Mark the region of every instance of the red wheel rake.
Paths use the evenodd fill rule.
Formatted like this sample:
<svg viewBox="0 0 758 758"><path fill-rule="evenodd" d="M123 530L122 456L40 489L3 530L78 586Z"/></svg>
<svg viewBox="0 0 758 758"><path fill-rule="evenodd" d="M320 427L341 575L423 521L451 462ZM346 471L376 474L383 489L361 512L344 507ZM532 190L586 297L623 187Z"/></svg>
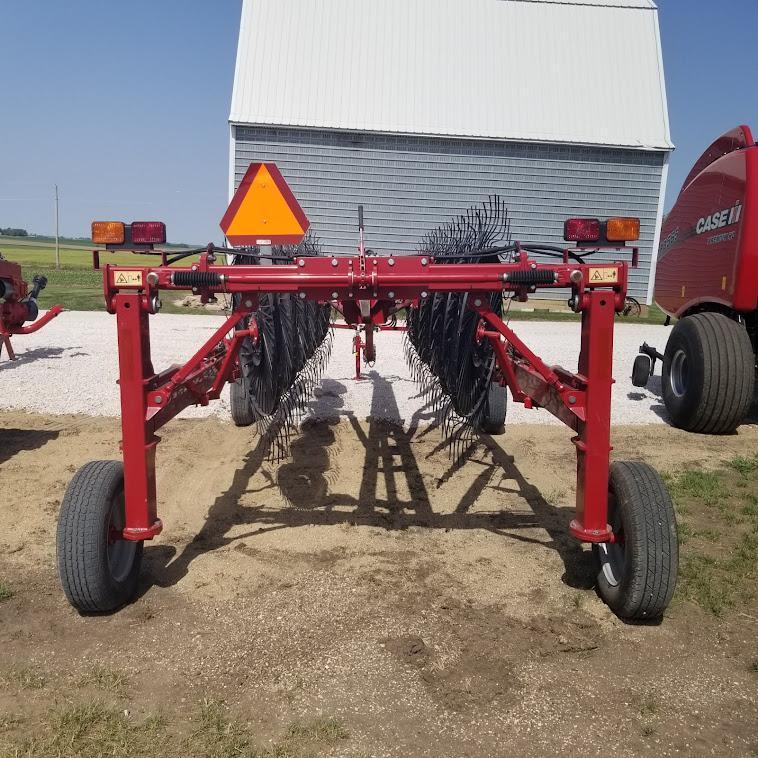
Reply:
<svg viewBox="0 0 758 758"><path fill-rule="evenodd" d="M676 527L672 505L658 474L645 464L626 464L612 476L609 466L614 315L625 307L629 262L591 263L585 257L600 248L612 248L636 266L638 249L625 247L640 231L637 219L567 221L564 237L579 247L510 243L506 210L495 200L428 236L420 255L376 254L364 248L362 232L357 255L320 254L312 240L288 247L223 250L207 245L190 265L176 265L191 254L162 258L161 265L104 266L104 291L107 310L116 316L119 351L123 468L115 485L113 467L93 462L76 474L63 500L58 535L59 573L69 602L83 612L113 610L135 594L141 550L120 548L152 539L161 532L155 477L157 431L184 408L218 399L225 384L231 382L233 419L239 426L259 421L267 432L284 427L318 377L329 355L330 314L339 311L346 327L357 329L353 350L370 362L376 359L374 331L399 328L396 318L406 312L407 350L415 375L424 382L435 379L451 427L488 431L506 405L497 395L507 386L514 401L531 408L544 408L576 432L576 513L568 528L575 539L592 544L597 561L599 593L624 618L658 618L673 595L677 569ZM577 371L546 365L516 334L503 318L503 295L525 301L537 289L570 290L569 306L581 316L581 351ZM161 291L191 290L206 303L225 293L232 298L232 313L184 365L156 372L150 357L150 319L160 308ZM111 249L138 248L133 231L121 224L120 241L108 245ZM99 539L103 535L100 553L86 549ZM220 251L235 255L231 262L220 262ZM101 502L89 521L80 516ZM244 241L255 243L255 231Z"/></svg>
<svg viewBox="0 0 758 758"><path fill-rule="evenodd" d="M56 305L51 308L39 319L37 301L40 292L47 285L47 278L35 275L31 291L26 281L22 277L21 268L18 264L8 261L0 254L0 357L4 346L11 361L17 360L10 339L14 335L33 333L43 327L62 311L61 306Z"/></svg>

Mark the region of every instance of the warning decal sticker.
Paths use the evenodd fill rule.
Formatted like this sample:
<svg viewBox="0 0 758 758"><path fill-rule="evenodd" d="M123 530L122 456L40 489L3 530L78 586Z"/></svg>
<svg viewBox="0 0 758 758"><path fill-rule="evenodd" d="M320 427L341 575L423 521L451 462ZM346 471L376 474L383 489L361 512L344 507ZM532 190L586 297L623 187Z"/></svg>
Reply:
<svg viewBox="0 0 758 758"><path fill-rule="evenodd" d="M114 273L114 283L116 287L143 287L143 272L138 270L116 270Z"/></svg>
<svg viewBox="0 0 758 758"><path fill-rule="evenodd" d="M618 282L618 267L607 268L591 267L589 270L589 284L612 284Z"/></svg>

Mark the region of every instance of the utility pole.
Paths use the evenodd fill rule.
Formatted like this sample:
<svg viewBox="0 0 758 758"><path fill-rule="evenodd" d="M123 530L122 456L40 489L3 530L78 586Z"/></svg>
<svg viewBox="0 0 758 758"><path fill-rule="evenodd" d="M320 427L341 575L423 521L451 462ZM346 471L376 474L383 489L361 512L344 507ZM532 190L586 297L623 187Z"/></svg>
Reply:
<svg viewBox="0 0 758 758"><path fill-rule="evenodd" d="M60 269L61 265L60 264L59 235L59 206L58 185L56 183L55 186L55 248L56 268Z"/></svg>

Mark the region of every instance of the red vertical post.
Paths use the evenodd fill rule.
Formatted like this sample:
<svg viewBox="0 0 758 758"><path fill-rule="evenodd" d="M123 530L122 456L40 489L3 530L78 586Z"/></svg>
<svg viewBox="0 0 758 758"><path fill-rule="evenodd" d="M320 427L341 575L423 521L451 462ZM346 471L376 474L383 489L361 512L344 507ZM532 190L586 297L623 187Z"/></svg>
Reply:
<svg viewBox="0 0 758 758"><path fill-rule="evenodd" d="M121 404L122 434L122 448L125 482L125 527L123 531L124 538L134 540L150 539L161 531L162 526L157 517L157 507L155 473L155 455L158 438L146 432L146 384L154 375L150 354L149 315L142 307L142 296L138 293L121 293L115 296L119 358L119 377Z"/></svg>
<svg viewBox="0 0 758 758"><path fill-rule="evenodd" d="M576 518L571 522L570 531L578 539L588 542L603 542L611 539L611 530L607 523L610 441L612 371L615 300L613 291L592 290L585 294L587 301L582 313L581 344L578 372L587 379L585 421L579 423L578 434L573 441L577 449Z"/></svg>

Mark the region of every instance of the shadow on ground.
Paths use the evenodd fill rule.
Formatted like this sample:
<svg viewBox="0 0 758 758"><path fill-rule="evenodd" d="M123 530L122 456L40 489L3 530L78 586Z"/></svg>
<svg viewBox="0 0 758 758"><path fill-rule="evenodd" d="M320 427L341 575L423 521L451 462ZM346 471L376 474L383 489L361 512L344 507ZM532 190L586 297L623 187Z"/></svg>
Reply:
<svg viewBox="0 0 758 758"><path fill-rule="evenodd" d="M20 452L26 450L33 450L42 447L49 441L58 437L59 431L9 428L0 428L0 465Z"/></svg>
<svg viewBox="0 0 758 758"><path fill-rule="evenodd" d="M69 358L89 355L89 353L81 352L73 352L82 349L77 346L68 346L66 347L43 347L17 352L15 360L9 360L4 349L0 361L0 371L8 371L39 360L43 360Z"/></svg>
<svg viewBox="0 0 758 758"><path fill-rule="evenodd" d="M649 401L653 400L649 409L665 422L671 426L671 419L663 403L662 392L662 382L661 377L655 375L650 377L647 385L627 394L628 399L636 401L641 401L645 400Z"/></svg>
<svg viewBox="0 0 758 758"><path fill-rule="evenodd" d="M339 492L338 482L330 478L330 449L334 444L346 386L326 378L311 406L317 405L321 420L304 422L300 435L290 443L290 458L276 470L275 478L261 467L268 458L269 448L263 439L250 451L228 487L211 505L203 528L178 554L173 546L146 546L142 593L152 585L171 586L182 580L194 558L241 540L247 540L271 531L314 525L346 524L398 530L414 527L445 530L487 530L508 539L531 543L557 551L565 566L563 581L571 587L588 589L595 583L589 554L567 534L573 509L553 506L519 471L512 458L492 437L480 437L451 462L440 486L465 464L482 467L453 512L435 513L414 449L414 438L428 433L429 426L419 431L419 423L435 415L427 405L417 411L406 430L402 425L374 419L374 412L383 419L399 412L386 404L395 402L391 384L374 372L369 376L374 385L374 397L383 407L373 407L367 430L351 413L345 414L365 451L365 459L354 463L363 468L358 498ZM529 508L480 513L470 511L486 488L519 496ZM291 506L278 508L242 506L244 496L269 489L278 489ZM251 488L252 478L261 470L269 481L257 489ZM549 534L549 541L532 537L526 531L541 527ZM227 536L232 526L254 526L244 533ZM443 445L438 445L428 456L447 456ZM489 449L491 460L482 458L480 444ZM410 500L401 499L399 492L410 492ZM480 453L470 459L477 447Z"/></svg>

